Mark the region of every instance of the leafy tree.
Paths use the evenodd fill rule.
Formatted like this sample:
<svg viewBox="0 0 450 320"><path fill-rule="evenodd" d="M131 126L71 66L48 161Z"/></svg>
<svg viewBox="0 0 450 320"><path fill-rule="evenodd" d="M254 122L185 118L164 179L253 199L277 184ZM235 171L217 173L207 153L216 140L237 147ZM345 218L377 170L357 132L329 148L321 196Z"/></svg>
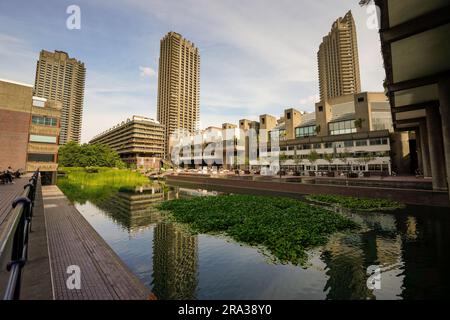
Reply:
<svg viewBox="0 0 450 320"><path fill-rule="evenodd" d="M58 163L62 166L71 167L78 163L78 159L80 152L80 148L81 148L79 144L73 141L71 141L66 144L60 147L58 153Z"/></svg>
<svg viewBox="0 0 450 320"><path fill-rule="evenodd" d="M117 152L111 149L109 146L101 144L86 144L80 145L77 143L72 141L60 147L58 154L58 161L61 166L70 167L90 167L94 166L103 167L116 167L123 168L124 164L121 160Z"/></svg>
<svg viewBox="0 0 450 320"><path fill-rule="evenodd" d="M365 122L365 119L361 118L359 118L355 120L354 123L355 127L358 128L362 128L363 122Z"/></svg>
<svg viewBox="0 0 450 320"><path fill-rule="evenodd" d="M331 166L332 162L333 164L334 158L333 154L329 153L324 153L323 155L323 159L329 163Z"/></svg>
<svg viewBox="0 0 450 320"><path fill-rule="evenodd" d="M313 166L314 164L320 157L320 156L317 151L313 150L312 149L308 155L308 159Z"/></svg>
<svg viewBox="0 0 450 320"><path fill-rule="evenodd" d="M317 125L315 129L316 134L319 134L321 130L321 126L319 125Z"/></svg>
<svg viewBox="0 0 450 320"><path fill-rule="evenodd" d="M301 155L298 154L298 152L297 148L295 148L294 153L294 161L296 165L300 165L298 164L302 163L303 159L302 161Z"/></svg>
<svg viewBox="0 0 450 320"><path fill-rule="evenodd" d="M279 161L285 161L289 159L289 158L286 154L285 152L281 152L279 155Z"/></svg>
<svg viewBox="0 0 450 320"><path fill-rule="evenodd" d="M376 158L373 157L369 155L371 154L365 153L367 154L360 158L359 158L356 160L357 162L365 165L365 166L370 162Z"/></svg>
<svg viewBox="0 0 450 320"><path fill-rule="evenodd" d="M345 151L343 152L338 154L339 159L344 163L347 163L348 162L348 158L352 157L351 156L351 154L349 152Z"/></svg>

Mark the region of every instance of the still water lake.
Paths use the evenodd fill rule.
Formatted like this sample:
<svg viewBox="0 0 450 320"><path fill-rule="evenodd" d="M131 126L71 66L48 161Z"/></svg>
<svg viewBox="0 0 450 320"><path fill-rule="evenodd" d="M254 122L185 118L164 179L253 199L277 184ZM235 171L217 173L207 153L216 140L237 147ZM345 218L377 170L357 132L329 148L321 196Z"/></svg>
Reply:
<svg viewBox="0 0 450 320"><path fill-rule="evenodd" d="M303 267L275 263L258 249L237 243L227 237L204 235L192 235L164 218L155 207L158 203L172 199L197 196L214 196L219 192L176 186L162 187L155 185L132 192L116 192L99 200L74 201L76 207L94 228L139 278L161 299L423 299L448 298L450 287L450 216L445 209L422 206L413 206L387 213L345 213L363 226L362 231L333 235L326 246L312 250L307 266ZM366 269L370 266L380 266L380 289L369 290L366 283L369 276Z"/></svg>

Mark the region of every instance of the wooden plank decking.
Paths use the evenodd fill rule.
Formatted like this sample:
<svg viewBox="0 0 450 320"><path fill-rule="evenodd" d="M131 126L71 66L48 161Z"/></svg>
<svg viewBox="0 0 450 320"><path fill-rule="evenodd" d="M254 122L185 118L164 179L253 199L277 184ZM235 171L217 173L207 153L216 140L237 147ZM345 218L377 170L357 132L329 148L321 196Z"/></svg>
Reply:
<svg viewBox="0 0 450 320"><path fill-rule="evenodd" d="M30 177L23 177L18 179L14 179L14 184L5 184L7 185L0 184L0 229L2 224L6 221L12 208L12 201L22 193L24 189L24 187L28 182Z"/></svg>
<svg viewBox="0 0 450 320"><path fill-rule="evenodd" d="M54 298L68 300L116 300L149 299L151 293L128 268L68 200L56 185L42 187L47 232ZM66 269L72 265L80 266L81 272L81 289L68 289L66 282L69 276Z"/></svg>

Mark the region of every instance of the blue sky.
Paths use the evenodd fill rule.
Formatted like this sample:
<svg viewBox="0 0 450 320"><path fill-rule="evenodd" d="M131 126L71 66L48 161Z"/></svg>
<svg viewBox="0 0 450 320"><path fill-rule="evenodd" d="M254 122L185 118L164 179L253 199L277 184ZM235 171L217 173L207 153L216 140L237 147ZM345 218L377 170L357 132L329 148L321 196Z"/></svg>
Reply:
<svg viewBox="0 0 450 320"><path fill-rule="evenodd" d="M201 127L229 122L235 123L242 118L257 119L259 114L281 115L285 107L291 106L301 110L312 111L318 94L318 83L316 53L322 37L328 33L334 20L351 9L357 25L362 87L366 91L381 91L384 77L378 31L365 27L369 16L365 9L358 6L358 0L172 0L104 0L86 1L44 0L38 1L0 0L0 78L33 84L39 50L62 50L85 63L87 69L83 120L82 141L86 142L96 134L135 114L156 118L157 78L160 39L169 31L177 31L199 47L201 56ZM81 8L81 30L66 29L66 8L73 3Z"/></svg>

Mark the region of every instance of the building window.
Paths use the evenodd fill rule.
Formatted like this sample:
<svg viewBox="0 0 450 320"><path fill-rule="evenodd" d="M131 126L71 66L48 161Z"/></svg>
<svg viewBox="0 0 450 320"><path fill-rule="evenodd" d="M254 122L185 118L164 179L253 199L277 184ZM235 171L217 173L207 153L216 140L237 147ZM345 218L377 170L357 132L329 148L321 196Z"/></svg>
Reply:
<svg viewBox="0 0 450 320"><path fill-rule="evenodd" d="M333 143L331 142L325 142L324 144L324 148L333 148Z"/></svg>
<svg viewBox="0 0 450 320"><path fill-rule="evenodd" d="M365 101L364 97L358 97L358 102L364 102Z"/></svg>
<svg viewBox="0 0 450 320"><path fill-rule="evenodd" d="M287 114L287 119L290 120L291 118L291 114L289 111Z"/></svg>
<svg viewBox="0 0 450 320"><path fill-rule="evenodd" d="M323 106L319 106L318 109L319 112L322 112L323 110Z"/></svg>
<svg viewBox="0 0 450 320"><path fill-rule="evenodd" d="M371 139L369 144L372 146L373 145L387 145L388 143L388 139L386 138L378 138L376 139Z"/></svg>
<svg viewBox="0 0 450 320"><path fill-rule="evenodd" d="M367 140L356 140L356 142L355 140L356 146L367 146Z"/></svg>
<svg viewBox="0 0 450 320"><path fill-rule="evenodd" d="M355 146L353 144L353 140L346 140L348 141L344 141L344 146L347 147L351 147Z"/></svg>
<svg viewBox="0 0 450 320"><path fill-rule="evenodd" d="M315 143L314 145L313 143L313 148L316 149L321 149L322 146L321 143Z"/></svg>
<svg viewBox="0 0 450 320"><path fill-rule="evenodd" d="M261 123L264 124L265 122L265 118L262 118Z"/></svg>
<svg viewBox="0 0 450 320"><path fill-rule="evenodd" d="M338 148L344 148L344 142L340 141L336 141L338 142L335 142L335 147Z"/></svg>
<svg viewBox="0 0 450 320"><path fill-rule="evenodd" d="M32 118L32 123L38 125L52 126L55 127L57 126L57 119L55 118L40 116L33 115Z"/></svg>
<svg viewBox="0 0 450 320"><path fill-rule="evenodd" d="M42 108L45 107L45 101L33 99L33 106Z"/></svg>
<svg viewBox="0 0 450 320"><path fill-rule="evenodd" d="M298 149L299 150L310 150L311 148L311 144L303 144L299 146Z"/></svg>
<svg viewBox="0 0 450 320"><path fill-rule="evenodd" d="M29 140L30 142L47 143L51 143L56 144L57 140L57 138L56 136L52 136L34 135L30 135L30 139Z"/></svg>
<svg viewBox="0 0 450 320"><path fill-rule="evenodd" d="M329 123L329 128L331 136L332 135L347 134L356 132L355 121L353 120L344 120L346 121L342 121Z"/></svg>
<svg viewBox="0 0 450 320"><path fill-rule="evenodd" d="M54 162L55 158L55 155L53 154L39 154L29 153L28 156L28 161L33 162Z"/></svg>
<svg viewBox="0 0 450 320"><path fill-rule="evenodd" d="M295 129L296 137L297 138L313 136L317 135L316 134L316 127L314 124L313 126L299 127Z"/></svg>
<svg viewBox="0 0 450 320"><path fill-rule="evenodd" d="M382 165L380 164L369 164L368 166L368 170L371 171L381 171L382 169Z"/></svg>

